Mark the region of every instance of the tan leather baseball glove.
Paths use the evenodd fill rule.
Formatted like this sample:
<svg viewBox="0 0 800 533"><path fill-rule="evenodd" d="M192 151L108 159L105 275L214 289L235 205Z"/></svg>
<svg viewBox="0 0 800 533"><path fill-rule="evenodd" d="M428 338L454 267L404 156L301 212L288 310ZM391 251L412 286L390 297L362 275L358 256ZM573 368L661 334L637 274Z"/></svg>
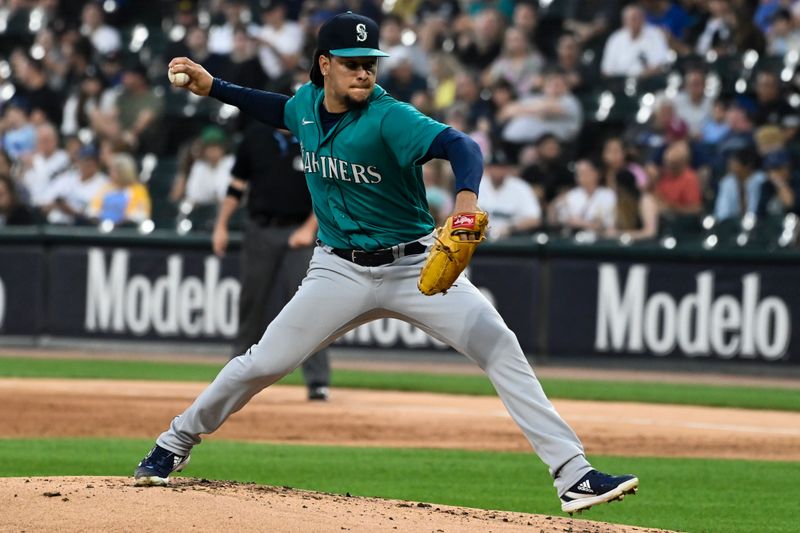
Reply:
<svg viewBox="0 0 800 533"><path fill-rule="evenodd" d="M418 283L419 290L426 295L433 295L439 293L446 293L469 263L476 247L485 237L485 230L488 224L488 214L481 211L454 214L448 218L444 226L438 229L436 240L421 271Z"/></svg>

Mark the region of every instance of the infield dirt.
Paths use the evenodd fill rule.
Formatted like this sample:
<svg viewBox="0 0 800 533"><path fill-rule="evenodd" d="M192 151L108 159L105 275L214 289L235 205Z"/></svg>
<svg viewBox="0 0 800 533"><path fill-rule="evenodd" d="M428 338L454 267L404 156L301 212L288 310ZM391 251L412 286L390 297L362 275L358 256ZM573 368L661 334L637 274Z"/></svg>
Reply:
<svg viewBox="0 0 800 533"><path fill-rule="evenodd" d="M530 446L497 398L421 393L334 389L330 403L307 402L304 387L275 385L257 395L243 410L232 416L212 438L272 442L369 446L438 448L507 451L530 451ZM800 460L800 413L793 412L629 403L554 400L556 408L582 438L588 454L788 460ZM0 437L134 437L153 438L165 429L174 416L184 410L205 387L205 383L0 378Z"/></svg>

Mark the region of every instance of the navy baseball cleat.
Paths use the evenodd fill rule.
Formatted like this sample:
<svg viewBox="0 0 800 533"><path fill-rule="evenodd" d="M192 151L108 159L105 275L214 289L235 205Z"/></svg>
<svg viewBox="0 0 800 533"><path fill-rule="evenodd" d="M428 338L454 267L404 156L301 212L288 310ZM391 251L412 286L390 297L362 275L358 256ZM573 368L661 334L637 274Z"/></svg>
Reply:
<svg viewBox="0 0 800 533"><path fill-rule="evenodd" d="M602 473L596 470L591 470L565 493L561 496L562 510L570 514L585 510L595 505L616 500L622 500L626 494L635 494L639 484L638 478L632 475L614 476Z"/></svg>
<svg viewBox="0 0 800 533"><path fill-rule="evenodd" d="M190 455L182 456L176 454L156 445L138 465L134 474L134 486L166 486L169 482L169 475L174 472L183 470L190 460Z"/></svg>

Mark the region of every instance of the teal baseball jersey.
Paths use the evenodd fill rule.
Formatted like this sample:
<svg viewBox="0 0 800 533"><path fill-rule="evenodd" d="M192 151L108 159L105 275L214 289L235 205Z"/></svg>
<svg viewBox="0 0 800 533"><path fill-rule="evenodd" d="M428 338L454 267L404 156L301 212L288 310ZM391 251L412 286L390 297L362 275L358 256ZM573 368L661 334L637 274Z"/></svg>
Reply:
<svg viewBox="0 0 800 533"><path fill-rule="evenodd" d="M435 226L429 211L419 162L427 152L436 136L448 127L424 115L411 106L396 100L377 84L366 108L347 112L327 134L323 132L318 110L324 95L324 90L308 82L285 104L284 119L286 126L300 141L305 174L319 226L318 238L325 244L335 248L376 250L415 240L431 232Z"/></svg>

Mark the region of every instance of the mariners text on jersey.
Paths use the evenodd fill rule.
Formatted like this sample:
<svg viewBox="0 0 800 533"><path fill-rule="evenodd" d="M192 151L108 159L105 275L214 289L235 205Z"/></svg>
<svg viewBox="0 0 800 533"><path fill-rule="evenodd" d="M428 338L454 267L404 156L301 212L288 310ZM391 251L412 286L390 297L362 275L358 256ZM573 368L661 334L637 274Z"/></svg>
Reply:
<svg viewBox="0 0 800 533"><path fill-rule="evenodd" d="M323 155L318 157L315 152L305 151L301 145L301 149L303 154L304 168L304 172L309 173L320 173L323 178L335 179L343 181L351 181L355 183L374 184L380 183L382 176L376 167L372 165L368 166L352 163L332 157Z"/></svg>

